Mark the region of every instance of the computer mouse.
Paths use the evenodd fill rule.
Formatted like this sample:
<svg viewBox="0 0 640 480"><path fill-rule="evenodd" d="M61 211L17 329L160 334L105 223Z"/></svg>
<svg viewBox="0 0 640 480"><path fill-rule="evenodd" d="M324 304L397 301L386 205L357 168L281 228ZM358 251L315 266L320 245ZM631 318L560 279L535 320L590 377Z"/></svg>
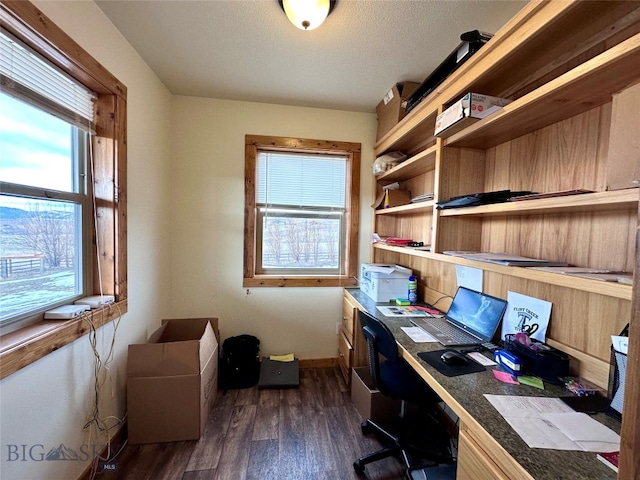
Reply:
<svg viewBox="0 0 640 480"><path fill-rule="evenodd" d="M454 366L467 364L467 361L463 354L455 351L450 350L443 353L440 358L446 365Z"/></svg>

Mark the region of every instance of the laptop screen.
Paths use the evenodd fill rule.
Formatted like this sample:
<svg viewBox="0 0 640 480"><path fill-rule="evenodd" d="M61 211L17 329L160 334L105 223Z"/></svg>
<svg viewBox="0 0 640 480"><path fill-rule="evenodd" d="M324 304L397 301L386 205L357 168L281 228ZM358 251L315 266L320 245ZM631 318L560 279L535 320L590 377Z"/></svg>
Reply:
<svg viewBox="0 0 640 480"><path fill-rule="evenodd" d="M499 298L482 293L460 286L447 313L446 317L450 322L483 339L483 341L489 341L493 338L502 317L507 307L507 301Z"/></svg>

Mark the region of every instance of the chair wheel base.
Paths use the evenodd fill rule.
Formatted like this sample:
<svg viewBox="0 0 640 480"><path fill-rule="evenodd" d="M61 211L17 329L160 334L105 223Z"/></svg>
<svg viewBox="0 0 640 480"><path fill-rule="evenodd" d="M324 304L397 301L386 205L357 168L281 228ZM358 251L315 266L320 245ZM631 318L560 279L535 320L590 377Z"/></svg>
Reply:
<svg viewBox="0 0 640 480"><path fill-rule="evenodd" d="M360 475L364 475L365 467L360 461L356 461L353 463L353 467L356 474Z"/></svg>
<svg viewBox="0 0 640 480"><path fill-rule="evenodd" d="M368 421L363 421L360 426L361 426L361 431L363 435L366 435L373 432L374 429L373 428Z"/></svg>

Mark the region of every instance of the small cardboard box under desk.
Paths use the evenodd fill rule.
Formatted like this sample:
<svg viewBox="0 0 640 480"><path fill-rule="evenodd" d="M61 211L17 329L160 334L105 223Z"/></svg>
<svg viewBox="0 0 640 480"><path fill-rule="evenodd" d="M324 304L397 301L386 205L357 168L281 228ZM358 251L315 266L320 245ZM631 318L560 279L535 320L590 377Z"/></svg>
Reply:
<svg viewBox="0 0 640 480"><path fill-rule="evenodd" d="M400 400L385 396L380 391L375 388L370 374L369 367L358 367L353 369L352 375L351 396L353 402L363 419L370 419L376 421L390 421L399 416L401 403Z"/></svg>
<svg viewBox="0 0 640 480"><path fill-rule="evenodd" d="M163 325L153 333L146 344L129 345L127 367L128 440L130 444L155 443L199 439L205 427L210 410L217 394L218 374L218 360L217 319L213 318L163 320Z"/></svg>

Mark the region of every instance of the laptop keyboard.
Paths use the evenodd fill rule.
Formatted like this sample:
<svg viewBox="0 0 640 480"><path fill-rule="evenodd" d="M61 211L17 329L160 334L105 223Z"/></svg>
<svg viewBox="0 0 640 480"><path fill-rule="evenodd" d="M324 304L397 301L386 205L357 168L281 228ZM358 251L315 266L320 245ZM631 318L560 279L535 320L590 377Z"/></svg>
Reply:
<svg viewBox="0 0 640 480"><path fill-rule="evenodd" d="M451 325L447 322L438 318L435 318L429 322L432 326L456 341L465 342L475 338L474 336L462 330Z"/></svg>

